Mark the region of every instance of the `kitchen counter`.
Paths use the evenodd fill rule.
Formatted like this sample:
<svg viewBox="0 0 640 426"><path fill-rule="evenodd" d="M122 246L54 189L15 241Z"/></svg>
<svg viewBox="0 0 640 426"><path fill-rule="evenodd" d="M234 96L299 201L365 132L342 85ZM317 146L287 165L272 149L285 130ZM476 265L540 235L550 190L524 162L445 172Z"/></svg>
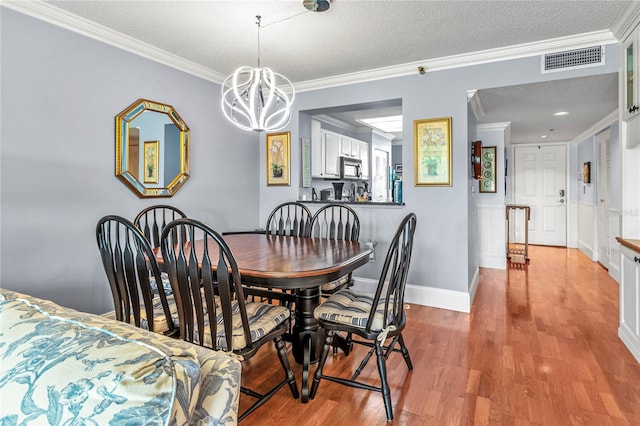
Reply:
<svg viewBox="0 0 640 426"><path fill-rule="evenodd" d="M319 201L303 200L298 200L298 202L305 204L324 204L335 203L352 205L373 206L391 206L402 207L406 204L403 203L385 202L366 201L368 202L359 202L344 200L328 200L324 201L318 200Z"/></svg>
<svg viewBox="0 0 640 426"><path fill-rule="evenodd" d="M628 248L632 250L640 253L640 240L634 239L625 239L620 237L616 237L616 239L619 243Z"/></svg>

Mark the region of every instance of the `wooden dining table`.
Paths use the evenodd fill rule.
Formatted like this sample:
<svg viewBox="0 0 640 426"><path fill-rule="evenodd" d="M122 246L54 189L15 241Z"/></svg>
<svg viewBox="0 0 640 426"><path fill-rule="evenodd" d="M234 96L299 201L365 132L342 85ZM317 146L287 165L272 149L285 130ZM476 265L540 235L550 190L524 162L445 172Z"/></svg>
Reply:
<svg viewBox="0 0 640 426"><path fill-rule="evenodd" d="M368 262L371 250L357 242L271 235L258 233L237 233L223 236L235 259L243 281L246 285L287 290L292 290L295 302L295 319L292 338L292 353L295 360L302 365L302 381L301 398L304 403L308 401L309 364L317 360L323 343L322 336L318 335L319 324L313 315L313 311L320 303L320 286L348 274ZM201 252L204 248L204 241L194 241L195 250Z"/></svg>

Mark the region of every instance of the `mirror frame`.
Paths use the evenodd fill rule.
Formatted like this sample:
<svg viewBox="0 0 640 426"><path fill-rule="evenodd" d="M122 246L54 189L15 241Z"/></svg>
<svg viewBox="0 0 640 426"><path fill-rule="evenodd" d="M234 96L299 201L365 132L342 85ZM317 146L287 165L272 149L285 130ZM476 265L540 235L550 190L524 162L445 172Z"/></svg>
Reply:
<svg viewBox="0 0 640 426"><path fill-rule="evenodd" d="M129 188L141 198L150 197L171 197L189 179L189 148L190 130L174 108L169 105L140 98L116 116L116 138L115 173L116 177L126 184ZM143 183L129 171L127 148L129 144L129 127L131 122L145 111L151 111L166 114L176 126L180 133L180 173L165 187L151 187Z"/></svg>

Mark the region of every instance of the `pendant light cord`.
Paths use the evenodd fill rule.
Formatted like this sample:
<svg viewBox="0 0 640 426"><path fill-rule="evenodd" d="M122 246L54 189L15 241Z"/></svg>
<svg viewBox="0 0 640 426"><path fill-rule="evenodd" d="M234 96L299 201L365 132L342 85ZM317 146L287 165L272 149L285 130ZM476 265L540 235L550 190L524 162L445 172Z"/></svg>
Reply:
<svg viewBox="0 0 640 426"><path fill-rule="evenodd" d="M257 40L258 48L258 56L257 60L258 68L260 68L260 58L261 54L260 43L260 29L263 27L267 27L271 25L292 19L303 14L311 12L310 10L306 10L295 15L283 18L264 25L261 24L261 16L256 14L256 24L258 28Z"/></svg>
<svg viewBox="0 0 640 426"><path fill-rule="evenodd" d="M261 21L261 17L260 15L256 15L256 24L258 28L257 37L258 52L257 63L257 67L260 68L260 58L261 54L260 45L260 35Z"/></svg>

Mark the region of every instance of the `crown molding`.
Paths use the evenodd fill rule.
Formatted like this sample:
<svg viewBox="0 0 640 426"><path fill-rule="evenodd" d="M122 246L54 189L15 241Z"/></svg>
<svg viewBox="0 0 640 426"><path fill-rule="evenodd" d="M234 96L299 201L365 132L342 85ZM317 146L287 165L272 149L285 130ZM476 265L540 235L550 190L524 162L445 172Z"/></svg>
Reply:
<svg viewBox="0 0 640 426"><path fill-rule="evenodd" d="M301 92L416 74L419 66L427 70L426 76L430 72L531 56L560 51L620 42L610 30L599 31L475 52L408 63L295 83L294 87L297 92ZM40 0L21 1L13 0L0 0L2 6L97 40L132 53L215 83L221 84L227 76L218 72L95 23L62 10ZM629 6L624 15L624 22L636 20L640 12L640 5L637 9ZM625 25L620 24L620 32Z"/></svg>
<svg viewBox="0 0 640 426"><path fill-rule="evenodd" d="M612 112L596 123L584 131L576 137L570 142L573 144L578 144L590 137L598 133L606 128L610 126L614 123L619 120L619 110L617 109Z"/></svg>
<svg viewBox="0 0 640 426"><path fill-rule="evenodd" d="M625 40L640 22L640 2L635 1L631 1L623 11L620 16L612 27L613 34L620 40Z"/></svg>
<svg viewBox="0 0 640 426"><path fill-rule="evenodd" d="M310 80L294 84L296 91L301 92L350 84L360 83L394 77L416 74L419 66L427 70L426 77L430 72L500 61L522 58L566 50L576 49L598 45L605 45L620 42L610 30L604 30L574 35L493 49L409 63L331 77L322 79Z"/></svg>
<svg viewBox="0 0 640 426"><path fill-rule="evenodd" d="M485 114L484 108L480 98L480 95L477 89L473 90L467 90L467 96L468 102L473 112L476 119L477 120L484 116Z"/></svg>
<svg viewBox="0 0 640 426"><path fill-rule="evenodd" d="M2 0L1 5L13 10L99 41L187 73L219 84L224 80L226 76L203 66L118 32L89 20L82 18L39 0L22 1L8 0Z"/></svg>
<svg viewBox="0 0 640 426"><path fill-rule="evenodd" d="M477 124L476 129L482 131L493 131L495 130L504 131L510 128L511 124L511 122L497 122L493 123Z"/></svg>

